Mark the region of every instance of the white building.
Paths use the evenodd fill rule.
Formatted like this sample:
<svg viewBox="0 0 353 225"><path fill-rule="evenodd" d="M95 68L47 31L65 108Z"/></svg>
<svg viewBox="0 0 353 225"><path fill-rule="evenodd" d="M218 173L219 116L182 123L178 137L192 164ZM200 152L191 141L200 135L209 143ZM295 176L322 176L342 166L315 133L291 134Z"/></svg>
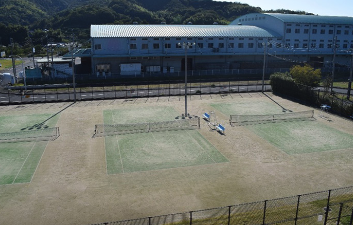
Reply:
<svg viewBox="0 0 353 225"><path fill-rule="evenodd" d="M289 69L294 63L307 62L319 67L331 67L333 61L343 66L349 67L353 45L353 17L341 17L306 15L274 14L266 14L254 13L240 17L228 25L91 25L91 32L92 47L91 52L92 59L91 64L92 73L97 76L142 76L155 73L162 74L177 74L185 69L185 55L187 55L187 65L192 74L209 74L216 71L220 73L243 74L262 73L264 54L268 55L267 62L268 73L280 68ZM183 42L193 44L186 52L182 46Z"/></svg>

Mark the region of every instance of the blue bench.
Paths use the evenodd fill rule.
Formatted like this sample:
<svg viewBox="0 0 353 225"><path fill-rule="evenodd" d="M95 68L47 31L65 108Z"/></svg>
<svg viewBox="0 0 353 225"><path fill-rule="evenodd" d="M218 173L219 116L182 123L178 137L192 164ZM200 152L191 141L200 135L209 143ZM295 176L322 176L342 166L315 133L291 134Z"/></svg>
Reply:
<svg viewBox="0 0 353 225"><path fill-rule="evenodd" d="M203 116L204 119L208 121L210 120L210 115L208 113L204 113Z"/></svg>
<svg viewBox="0 0 353 225"><path fill-rule="evenodd" d="M219 123L216 127L217 131L218 131L223 134L224 134L225 130L225 127L220 124Z"/></svg>

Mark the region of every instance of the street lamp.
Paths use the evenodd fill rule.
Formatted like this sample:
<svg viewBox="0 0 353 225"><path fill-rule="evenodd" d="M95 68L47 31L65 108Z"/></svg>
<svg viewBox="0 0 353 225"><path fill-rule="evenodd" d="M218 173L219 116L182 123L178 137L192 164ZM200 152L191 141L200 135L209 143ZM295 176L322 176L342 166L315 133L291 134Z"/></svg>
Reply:
<svg viewBox="0 0 353 225"><path fill-rule="evenodd" d="M188 70L187 63L187 50L193 46L195 45L195 43L185 42L181 43L178 43L178 46L182 47L185 51L185 117L189 116L188 115L187 110L187 68Z"/></svg>

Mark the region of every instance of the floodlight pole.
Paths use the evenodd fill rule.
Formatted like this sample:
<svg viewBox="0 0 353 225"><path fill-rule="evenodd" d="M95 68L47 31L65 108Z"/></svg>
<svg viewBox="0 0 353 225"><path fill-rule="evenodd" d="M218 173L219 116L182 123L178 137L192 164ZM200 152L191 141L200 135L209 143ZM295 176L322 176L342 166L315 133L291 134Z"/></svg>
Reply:
<svg viewBox="0 0 353 225"><path fill-rule="evenodd" d="M187 63L187 50L192 47L192 46L196 44L195 43L185 42L181 43L178 43L179 46L183 46L182 47L185 51L185 117L189 116L188 115L187 110L187 68L188 70Z"/></svg>

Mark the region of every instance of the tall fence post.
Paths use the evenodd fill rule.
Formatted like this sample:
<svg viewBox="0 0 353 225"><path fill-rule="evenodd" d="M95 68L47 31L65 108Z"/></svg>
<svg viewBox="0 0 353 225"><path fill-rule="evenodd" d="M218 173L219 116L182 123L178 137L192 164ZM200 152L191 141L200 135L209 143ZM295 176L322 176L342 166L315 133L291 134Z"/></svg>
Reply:
<svg viewBox="0 0 353 225"><path fill-rule="evenodd" d="M264 201L264 206L263 219L263 225L265 225L266 214L267 200Z"/></svg>
<svg viewBox="0 0 353 225"><path fill-rule="evenodd" d="M192 225L192 211L190 211L190 225Z"/></svg>
<svg viewBox="0 0 353 225"><path fill-rule="evenodd" d="M149 220L148 224L151 225L152 225L151 221L152 217L148 217L148 222Z"/></svg>
<svg viewBox="0 0 353 225"><path fill-rule="evenodd" d="M233 206L228 206L228 225L230 225L231 215L231 207Z"/></svg>
<svg viewBox="0 0 353 225"><path fill-rule="evenodd" d="M296 209L295 224L296 225L297 223L299 210L300 200L301 195L298 195L297 208Z"/></svg>
<svg viewBox="0 0 353 225"><path fill-rule="evenodd" d="M324 225L328 224L327 223L328 216L329 212L329 208L330 200L331 190L329 190L328 196L326 209L325 212L325 216Z"/></svg>
<svg viewBox="0 0 353 225"><path fill-rule="evenodd" d="M341 216L343 207L343 203L340 203L339 213L338 216L337 225L341 224L340 223Z"/></svg>
<svg viewBox="0 0 353 225"><path fill-rule="evenodd" d="M353 225L353 208L352 206L352 211L349 225Z"/></svg>

